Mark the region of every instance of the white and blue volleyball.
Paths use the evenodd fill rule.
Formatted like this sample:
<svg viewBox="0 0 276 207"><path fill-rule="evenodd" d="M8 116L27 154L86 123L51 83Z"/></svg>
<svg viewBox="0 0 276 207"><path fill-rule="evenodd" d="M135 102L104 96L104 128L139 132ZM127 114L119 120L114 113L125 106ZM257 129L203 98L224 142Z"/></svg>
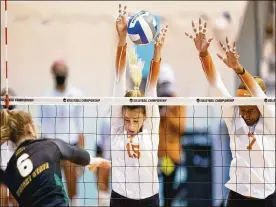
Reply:
<svg viewBox="0 0 276 207"><path fill-rule="evenodd" d="M149 13L150 12L144 11L143 10L133 14L129 19L128 23L128 27L127 31L130 39L131 39L133 43L140 45L142 45L150 43L154 38L157 32L157 22L154 16Z"/></svg>

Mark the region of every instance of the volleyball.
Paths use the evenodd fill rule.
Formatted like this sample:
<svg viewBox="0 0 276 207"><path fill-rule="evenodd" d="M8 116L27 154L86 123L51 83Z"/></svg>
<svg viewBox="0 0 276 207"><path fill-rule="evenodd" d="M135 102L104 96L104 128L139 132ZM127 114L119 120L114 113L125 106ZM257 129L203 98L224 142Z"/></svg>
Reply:
<svg viewBox="0 0 276 207"><path fill-rule="evenodd" d="M137 12L135 13L129 18L127 31L130 38L133 43L140 45L144 45L150 43L154 38L157 32L157 22L154 16L147 11L142 10L142 11Z"/></svg>

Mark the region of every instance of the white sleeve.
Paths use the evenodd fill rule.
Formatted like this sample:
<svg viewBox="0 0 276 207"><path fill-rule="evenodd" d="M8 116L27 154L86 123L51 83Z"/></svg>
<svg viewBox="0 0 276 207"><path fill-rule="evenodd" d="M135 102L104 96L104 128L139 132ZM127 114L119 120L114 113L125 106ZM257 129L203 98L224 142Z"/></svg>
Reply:
<svg viewBox="0 0 276 207"><path fill-rule="evenodd" d="M221 116L225 122L227 126L228 129L231 129L232 125L235 115L235 107L234 105L228 106L230 105L222 105L221 110ZM217 77L215 83L213 87L214 87L217 93L216 95L220 97L231 98L233 97L231 95L225 86L223 82L219 73L217 73Z"/></svg>
<svg viewBox="0 0 276 207"><path fill-rule="evenodd" d="M145 128L146 128L150 131L155 134L157 133L157 134L159 133L160 115L159 110L159 106L157 105L147 105L146 108L146 113ZM157 97L157 88L155 87L150 90L149 91L149 87L146 87L146 89L145 93L146 97Z"/></svg>
<svg viewBox="0 0 276 207"><path fill-rule="evenodd" d="M218 73L217 78L213 87L216 89L217 93L218 96L228 98L232 98L231 94L229 92L225 86L221 78L220 73L219 75Z"/></svg>
<svg viewBox="0 0 276 207"><path fill-rule="evenodd" d="M126 81L126 70L125 70L121 77L122 78L116 77L116 78L114 86L113 97L124 97L126 92L126 85L125 87ZM118 106L114 105L116 106L111 106L111 115L112 119L111 120L111 124L112 128L116 128L123 125L122 112L122 106Z"/></svg>
<svg viewBox="0 0 276 207"><path fill-rule="evenodd" d="M232 128L232 126L235 116L235 111L236 107L233 105L230 106L226 105L222 105L221 110L221 116L223 120L224 120L226 125L228 129L228 130ZM231 133L230 131L229 134Z"/></svg>

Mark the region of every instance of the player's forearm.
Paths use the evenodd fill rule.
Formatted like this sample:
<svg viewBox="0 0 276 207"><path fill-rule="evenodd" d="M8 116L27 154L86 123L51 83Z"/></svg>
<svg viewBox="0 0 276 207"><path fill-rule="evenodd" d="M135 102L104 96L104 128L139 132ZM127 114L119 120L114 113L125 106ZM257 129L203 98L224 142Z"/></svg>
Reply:
<svg viewBox="0 0 276 207"><path fill-rule="evenodd" d="M126 68L125 70L126 64L126 52L127 44L125 44L122 46L120 45L124 43L123 42L119 43L121 42L119 41L117 49L116 62L116 79L113 92L113 97L124 97L126 90L125 92L126 74Z"/></svg>
<svg viewBox="0 0 276 207"><path fill-rule="evenodd" d="M158 78L160 70L160 65L161 61L160 57L159 60L157 58L153 58L153 60L151 62L150 71L148 76L146 92L146 96L153 97L157 97L157 92L156 90ZM157 59L158 61L156 61Z"/></svg>
<svg viewBox="0 0 276 207"><path fill-rule="evenodd" d="M236 72L240 79L242 81L249 92L251 96L258 97L266 97L266 95L254 78L242 65L239 65L239 67L235 69L233 68Z"/></svg>
<svg viewBox="0 0 276 207"><path fill-rule="evenodd" d="M202 67L207 79L209 82L211 86L215 87L216 85L216 80L217 72L215 67L213 63L212 57L210 55L208 51L204 52L198 53L201 61Z"/></svg>
<svg viewBox="0 0 276 207"><path fill-rule="evenodd" d="M120 39L118 43L116 57L116 77L118 81L120 80L125 71L126 63L126 54L127 44L125 40Z"/></svg>
<svg viewBox="0 0 276 207"><path fill-rule="evenodd" d="M210 55L208 51L207 51L199 54L200 59L201 61L202 67L207 79L211 86L215 88L220 96L225 97L231 97L224 84L219 73L216 69L213 63L212 57Z"/></svg>

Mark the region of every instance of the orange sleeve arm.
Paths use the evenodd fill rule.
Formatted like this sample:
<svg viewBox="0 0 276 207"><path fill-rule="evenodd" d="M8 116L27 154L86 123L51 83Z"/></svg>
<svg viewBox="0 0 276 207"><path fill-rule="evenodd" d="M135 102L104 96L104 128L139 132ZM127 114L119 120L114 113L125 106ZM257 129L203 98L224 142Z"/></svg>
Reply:
<svg viewBox="0 0 276 207"><path fill-rule="evenodd" d="M212 87L216 88L217 91L219 96L226 97L231 97L230 93L229 93L224 84L221 78L219 73L214 66L212 58L208 52L204 52L199 54L202 66L203 69L205 74L208 81Z"/></svg>
<svg viewBox="0 0 276 207"><path fill-rule="evenodd" d="M248 91L250 92L251 96L256 97L266 97L266 95L259 85L258 84L252 75L244 69L244 74L240 75L238 73L238 75L240 79L244 84Z"/></svg>
<svg viewBox="0 0 276 207"><path fill-rule="evenodd" d="M208 52L204 53L200 53L200 58L202 66L203 69L207 79L212 86L216 85L215 84L217 74L216 71L215 66L214 66L212 58Z"/></svg>
<svg viewBox="0 0 276 207"><path fill-rule="evenodd" d="M147 85L147 90L150 91L156 87L157 85L158 78L160 69L161 60L158 62L152 60L151 62L150 71L148 76Z"/></svg>
<svg viewBox="0 0 276 207"><path fill-rule="evenodd" d="M121 78L121 77L125 70L126 62L126 54L127 44L123 45L125 46L117 46L116 61L116 66L115 64L116 70L116 76L117 78Z"/></svg>

